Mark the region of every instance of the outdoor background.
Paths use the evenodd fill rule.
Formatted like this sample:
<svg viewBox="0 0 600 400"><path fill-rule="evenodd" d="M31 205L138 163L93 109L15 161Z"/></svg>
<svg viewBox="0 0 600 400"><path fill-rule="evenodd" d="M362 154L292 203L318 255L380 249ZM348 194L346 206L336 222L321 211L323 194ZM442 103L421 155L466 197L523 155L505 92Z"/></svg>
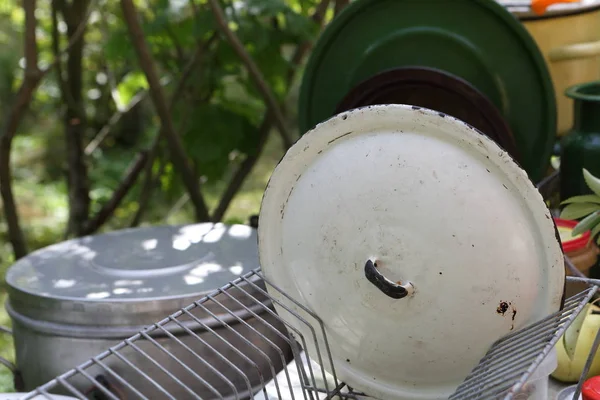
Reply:
<svg viewBox="0 0 600 400"><path fill-rule="evenodd" d="M4 271L16 260L35 249L70 238L105 231L152 224L175 224L209 220L230 223L245 223L259 211L261 197L271 172L285 150L298 136L296 118L298 85L311 44L328 21L347 4L349 0L37 0L0 0L0 232L1 301L5 299ZM0 356L13 360L12 339L0 333ZM0 365L0 392L12 391L12 376ZM0 325L11 325L3 306L0 310Z"/></svg>

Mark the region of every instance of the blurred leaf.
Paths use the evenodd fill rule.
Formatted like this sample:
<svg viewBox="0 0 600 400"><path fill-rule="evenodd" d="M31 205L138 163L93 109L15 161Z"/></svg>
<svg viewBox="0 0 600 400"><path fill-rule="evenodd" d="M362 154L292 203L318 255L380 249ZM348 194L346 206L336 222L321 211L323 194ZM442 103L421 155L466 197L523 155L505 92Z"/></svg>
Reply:
<svg viewBox="0 0 600 400"><path fill-rule="evenodd" d="M258 14L270 16L273 16L288 10L288 6L286 5L285 1L281 0L247 0L245 3L247 8L250 13L254 14Z"/></svg>
<svg viewBox="0 0 600 400"><path fill-rule="evenodd" d="M213 57L218 64L220 77L227 74L236 74L240 73L244 69L237 55L233 49L229 44L224 42L220 42L216 49Z"/></svg>
<svg viewBox="0 0 600 400"><path fill-rule="evenodd" d="M22 7L13 7L11 14L11 18L13 23L17 25L23 25L25 16Z"/></svg>
<svg viewBox="0 0 600 400"><path fill-rule="evenodd" d="M560 215L561 218L570 220L577 219L581 218L590 214L596 211L600 210L600 204L584 203L574 203L566 206L562 211Z"/></svg>
<svg viewBox="0 0 600 400"><path fill-rule="evenodd" d="M148 89L148 83L144 74L140 71L135 71L127 74L116 87L116 93L113 94L117 107L120 111L124 111L127 107L133 98L139 91Z"/></svg>
<svg viewBox="0 0 600 400"><path fill-rule="evenodd" d="M595 212L589 215L582 220L577 224L573 230L572 235L575 236L583 233L597 226L600 222L600 212Z"/></svg>
<svg viewBox="0 0 600 400"><path fill-rule="evenodd" d="M298 14L290 13L286 15L286 25L288 29L289 33L301 40L308 40L313 39L317 35L319 26L310 18L305 17Z"/></svg>
<svg viewBox="0 0 600 400"><path fill-rule="evenodd" d="M600 224L597 224L591 231L591 237L594 238L600 234Z"/></svg>
<svg viewBox="0 0 600 400"><path fill-rule="evenodd" d="M92 202L91 209L92 213L98 212L103 204L111 198L112 192L111 188L104 187L101 187L90 190L90 198Z"/></svg>
<svg viewBox="0 0 600 400"><path fill-rule="evenodd" d="M242 115L249 120L255 125L259 124L265 110L265 106L261 98L251 94L247 89L248 82L244 80L240 79L236 76L229 76L222 79L222 88L216 101L229 111Z"/></svg>
<svg viewBox="0 0 600 400"><path fill-rule="evenodd" d="M194 36L197 38L203 38L209 32L213 32L216 28L216 23L213 12L207 7L203 7L201 11L198 16L193 18L194 24Z"/></svg>
<svg viewBox="0 0 600 400"><path fill-rule="evenodd" d="M272 45L267 47L253 55L256 63L262 72L267 82L277 97L281 100L287 92L286 81L286 77L289 70L289 63L283 57L281 53L281 46L274 43ZM252 82L251 90L257 97L262 98L258 91L257 87Z"/></svg>
<svg viewBox="0 0 600 400"><path fill-rule="evenodd" d="M276 18L279 24L279 29L287 35L289 35L288 39L307 40L313 37L317 33L318 25L308 16L297 12L294 8L290 6L289 2L282 0L246 0L249 14L264 17Z"/></svg>
<svg viewBox="0 0 600 400"><path fill-rule="evenodd" d="M111 32L104 45L103 51L107 59L112 61L119 60L131 60L135 58L135 50L130 41L128 32L123 24L116 30Z"/></svg>
<svg viewBox="0 0 600 400"><path fill-rule="evenodd" d="M167 163L165 166L163 174L160 178L161 186L162 190L167 191L169 191L170 187L171 187L172 179L174 175L174 169L172 163Z"/></svg>
<svg viewBox="0 0 600 400"><path fill-rule="evenodd" d="M568 199L562 202L561 203L561 204L582 203L596 203L600 204L600 196L593 194L591 195L585 195L575 196Z"/></svg>
<svg viewBox="0 0 600 400"><path fill-rule="evenodd" d="M585 181L588 186L596 195L600 196L600 179L592 175L587 169L583 169L583 173Z"/></svg>
<svg viewBox="0 0 600 400"><path fill-rule="evenodd" d="M221 178L229 163L229 155L234 150L246 152L247 136L256 137L257 129L243 116L235 113L218 104L206 104L195 108L189 124L190 128L184 133L184 141L189 154L197 165L201 174L211 180Z"/></svg>

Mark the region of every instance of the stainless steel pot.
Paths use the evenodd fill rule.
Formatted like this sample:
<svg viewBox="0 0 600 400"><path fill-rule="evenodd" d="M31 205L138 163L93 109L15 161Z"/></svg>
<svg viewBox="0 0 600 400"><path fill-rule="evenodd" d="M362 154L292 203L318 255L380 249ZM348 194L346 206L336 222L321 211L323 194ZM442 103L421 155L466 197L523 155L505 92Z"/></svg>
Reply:
<svg viewBox="0 0 600 400"><path fill-rule="evenodd" d="M242 225L200 224L191 226L147 228L122 231L65 242L33 253L12 266L7 273L9 295L6 307L12 320L16 352L16 368L22 376L25 391L31 390L95 356L182 308L187 306L242 274L258 267L257 241L254 229ZM171 322L147 335L104 361L107 366L151 399L157 388L143 374L165 388L177 399L189 398L189 392L160 369L166 369L201 398L247 398L261 382L281 370L292 357L285 329L270 312L272 306L262 291L262 281L254 280L254 285L246 283L217 296L190 311L191 316L181 325ZM115 377L98 367L94 373L121 399L132 398ZM83 393L93 384L88 379L69 381ZM240 358L238 348L256 346L257 351L246 351L248 360ZM122 357L137 367L132 368Z"/></svg>

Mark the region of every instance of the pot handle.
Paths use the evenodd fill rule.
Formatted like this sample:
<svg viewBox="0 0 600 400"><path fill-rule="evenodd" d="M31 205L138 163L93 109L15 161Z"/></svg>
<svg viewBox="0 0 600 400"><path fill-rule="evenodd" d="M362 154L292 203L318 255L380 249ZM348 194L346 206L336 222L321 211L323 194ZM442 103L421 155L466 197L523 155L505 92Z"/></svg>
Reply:
<svg viewBox="0 0 600 400"><path fill-rule="evenodd" d="M365 277L375 286L388 296L395 299L400 299L408 296L414 294L414 286L409 282L402 284L399 282L393 282L380 273L377 268L377 263L367 259L364 269Z"/></svg>
<svg viewBox="0 0 600 400"><path fill-rule="evenodd" d="M567 45L550 50L548 57L550 61L554 62L593 57L600 55L600 41L595 41L593 42L588 42L572 44Z"/></svg>

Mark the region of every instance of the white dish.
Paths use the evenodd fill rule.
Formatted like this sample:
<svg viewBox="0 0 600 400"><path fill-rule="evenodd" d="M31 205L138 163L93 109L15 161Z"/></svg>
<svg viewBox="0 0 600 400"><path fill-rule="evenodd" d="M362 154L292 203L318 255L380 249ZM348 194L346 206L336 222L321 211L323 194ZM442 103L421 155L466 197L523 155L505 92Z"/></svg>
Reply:
<svg viewBox="0 0 600 400"><path fill-rule="evenodd" d="M459 120L433 111L404 105L386 105L357 109L333 117L303 136L286 154L272 176L262 202L259 229L259 250L261 266L266 278L323 320L337 376L352 387L377 398L389 400L447 399L497 339L560 309L564 286L563 258L551 215L524 171L493 142ZM304 335L309 356L314 358L313 332L297 318L276 304L278 314ZM271 289L271 295L300 314L304 313L278 292ZM400 297L404 290L393 282L400 282L407 290L405 298L392 298L381 291L386 288ZM377 260L379 275L367 267L368 260ZM324 341L318 340L319 347L325 361ZM366 269L380 289L367 279Z"/></svg>

